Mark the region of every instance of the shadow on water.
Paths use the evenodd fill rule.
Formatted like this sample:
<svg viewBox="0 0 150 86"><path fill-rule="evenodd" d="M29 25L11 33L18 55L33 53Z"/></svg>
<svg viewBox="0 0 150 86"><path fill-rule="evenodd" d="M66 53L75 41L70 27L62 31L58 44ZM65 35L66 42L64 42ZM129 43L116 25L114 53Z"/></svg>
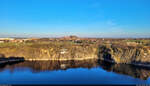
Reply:
<svg viewBox="0 0 150 86"><path fill-rule="evenodd" d="M76 61L31 61L17 62L0 65L0 70L2 71L6 69L9 69L13 71L16 69L14 68L30 68L33 73L36 73L44 71L51 71L66 70L72 68L72 69L79 68L89 68L87 69L96 68L101 68L109 72L113 72L119 74L127 75L130 76L144 80L147 80L150 75L150 68L146 68L134 66L133 65L121 64L116 64L107 62L94 59L92 60ZM6 66L7 65L9 66Z"/></svg>
<svg viewBox="0 0 150 86"><path fill-rule="evenodd" d="M24 62L24 57L10 57L6 58L5 56L0 54L0 70L1 70L7 66L7 65L11 65L9 66L22 62Z"/></svg>

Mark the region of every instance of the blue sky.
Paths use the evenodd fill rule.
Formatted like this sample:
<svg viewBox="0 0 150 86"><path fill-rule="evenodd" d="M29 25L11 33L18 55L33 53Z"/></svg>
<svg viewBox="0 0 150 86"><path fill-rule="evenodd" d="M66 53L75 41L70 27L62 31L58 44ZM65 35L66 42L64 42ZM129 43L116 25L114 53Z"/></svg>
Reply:
<svg viewBox="0 0 150 86"><path fill-rule="evenodd" d="M52 37L56 37L72 35L76 35L82 37L118 37L116 38L123 37L150 37L150 0L0 0L0 37Z"/></svg>

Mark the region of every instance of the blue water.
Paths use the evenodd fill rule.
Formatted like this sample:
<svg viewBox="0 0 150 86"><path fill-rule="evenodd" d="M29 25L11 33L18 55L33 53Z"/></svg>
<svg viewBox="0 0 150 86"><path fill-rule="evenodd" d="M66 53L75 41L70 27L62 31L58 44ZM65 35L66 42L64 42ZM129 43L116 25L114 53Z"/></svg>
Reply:
<svg viewBox="0 0 150 86"><path fill-rule="evenodd" d="M93 67L89 69L90 68L77 67L79 68L69 68L65 70L57 69L59 70L47 70L35 72L33 71L35 70L29 67L19 67L15 66L15 67L11 69L11 66L13 65L9 65L9 67L6 67L1 70L0 75L0 84L150 84L150 80L149 78L146 80L142 80L138 78L135 78L131 76L123 74L119 74L114 72L109 72L106 70L105 70L99 66Z"/></svg>

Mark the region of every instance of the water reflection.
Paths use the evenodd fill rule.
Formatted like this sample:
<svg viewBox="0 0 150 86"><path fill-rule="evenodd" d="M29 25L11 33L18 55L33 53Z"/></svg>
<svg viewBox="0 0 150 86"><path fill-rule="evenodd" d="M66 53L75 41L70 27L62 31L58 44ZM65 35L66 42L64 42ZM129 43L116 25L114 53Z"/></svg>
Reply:
<svg viewBox="0 0 150 86"><path fill-rule="evenodd" d="M132 65L120 64L114 64L102 61L99 61L95 59L91 60L79 61L26 61L17 63L1 65L0 68L1 73L3 70L8 69L12 71L10 72L15 72L16 69L23 68L21 69L26 68L30 68L33 73L38 73L44 71L51 71L66 70L71 68L75 69L73 68L86 68L90 69L95 67L104 69L105 70L110 72L114 72L118 74L128 75L133 77L142 79L143 80L147 80L150 75L150 69L148 68L136 67Z"/></svg>
<svg viewBox="0 0 150 86"><path fill-rule="evenodd" d="M147 80L149 78L150 74L150 68L142 67L134 66L134 65L120 64L114 64L101 61L99 64L99 66L103 68L105 70L117 73L118 74L128 75L134 77L134 78L138 78L142 80Z"/></svg>

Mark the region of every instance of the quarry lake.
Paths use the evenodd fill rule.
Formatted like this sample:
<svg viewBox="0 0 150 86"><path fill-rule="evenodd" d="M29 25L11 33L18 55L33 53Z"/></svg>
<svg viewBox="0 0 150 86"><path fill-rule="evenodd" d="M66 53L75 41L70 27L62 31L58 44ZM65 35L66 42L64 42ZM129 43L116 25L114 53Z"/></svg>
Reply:
<svg viewBox="0 0 150 86"><path fill-rule="evenodd" d="M149 80L150 73L150 69L148 68L134 67L136 66L121 64L111 64L106 62L95 60L86 60L84 61L28 61L20 62L16 63L4 64L0 66L0 84L150 84L150 78Z"/></svg>

